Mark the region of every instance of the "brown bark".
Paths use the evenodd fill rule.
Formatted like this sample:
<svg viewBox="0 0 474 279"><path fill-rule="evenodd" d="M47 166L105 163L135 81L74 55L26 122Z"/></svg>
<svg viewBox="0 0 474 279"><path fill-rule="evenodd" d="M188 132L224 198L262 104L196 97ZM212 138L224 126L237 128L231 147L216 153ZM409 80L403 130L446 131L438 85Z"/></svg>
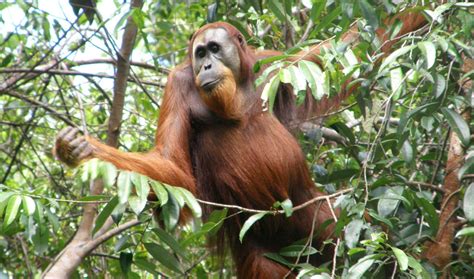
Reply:
<svg viewBox="0 0 474 279"><path fill-rule="evenodd" d="M70 243L59 253L55 259L45 271L42 277L47 278L69 278L76 269L82 262L87 255L99 246L103 242L127 229L140 223L139 221L135 220L130 221L108 231L103 227L100 234L92 235L92 231L97 213L97 204L91 203L84 205L83 218L76 233ZM107 135L107 143L111 146L117 146L120 129L124 103L125 94L130 67L130 59L133 49L137 33L137 27L131 17L128 17L122 40L122 45L119 53L117 53L117 65L116 78L114 84L114 96L112 104L111 115L109 119L109 127ZM90 195L96 195L101 194L103 190L103 184L99 181L95 181L91 184ZM131 4L131 9L136 8L141 8L143 4L143 0L133 0ZM107 222L107 226L111 227L111 222Z"/></svg>
<svg viewBox="0 0 474 279"><path fill-rule="evenodd" d="M459 138L455 132L451 131L449 137L449 145L447 162L445 171L446 175L443 187L444 193L440 210L439 220L440 219L438 231L434 242L429 243L422 256L442 271L442 278L448 278L449 274L449 264L452 260L452 255L453 251L451 245L454 240L454 236L459 224L456 218L456 212L459 200L459 192L461 188L461 182L458 178L458 171L463 164L466 153ZM473 69L474 63L466 58L462 69L464 73ZM465 109L462 115L466 122L470 124L471 118L471 107ZM470 81L460 81L460 86L466 93L470 88Z"/></svg>
<svg viewBox="0 0 474 279"><path fill-rule="evenodd" d="M464 159L464 151L459 138L455 132L451 131L450 134L449 143L448 158L446 168L446 175L443 187L444 193L442 201L442 206L439 218L440 217L439 228L434 242L430 243L424 253L424 257L440 269L443 269L451 260L452 249L451 245L453 241L456 225L455 212L459 199L458 193L460 185L460 182L458 178L458 172Z"/></svg>

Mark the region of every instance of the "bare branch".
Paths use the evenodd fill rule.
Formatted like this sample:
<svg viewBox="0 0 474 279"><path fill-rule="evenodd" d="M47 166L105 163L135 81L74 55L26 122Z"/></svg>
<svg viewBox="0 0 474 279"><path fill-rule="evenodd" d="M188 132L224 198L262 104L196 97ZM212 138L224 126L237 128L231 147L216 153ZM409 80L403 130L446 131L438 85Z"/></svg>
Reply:
<svg viewBox="0 0 474 279"><path fill-rule="evenodd" d="M230 208L239 210L244 212L257 213L285 214L284 210L261 210L242 207L241 206L225 204L212 202L199 199L195 199L200 203L214 206L224 208ZM334 198L349 192L351 192L354 190L352 188L348 188L337 192L333 194L327 195L318 196L303 203L295 207L293 207L293 211L296 211L306 207L318 201L330 199Z"/></svg>
<svg viewBox="0 0 474 279"><path fill-rule="evenodd" d="M428 183L416 181L409 181L408 180L407 185L412 186L418 186L432 190L436 191L440 193L444 193L445 192L444 189L441 188L436 185Z"/></svg>
<svg viewBox="0 0 474 279"><path fill-rule="evenodd" d="M86 244L84 248L87 252L88 253L96 248L101 244L111 238L125 231L130 228L138 225L142 223L141 221L135 219L122 224L115 228L110 230L98 237L90 241Z"/></svg>
<svg viewBox="0 0 474 279"><path fill-rule="evenodd" d="M77 127L75 126L77 125L70 120L57 111L53 109L47 104L30 98L20 93L12 91L12 90L2 92L7 95L23 100L29 103L42 108L47 111L51 113L56 117L71 126Z"/></svg>
<svg viewBox="0 0 474 279"><path fill-rule="evenodd" d="M64 75L91 77L114 79L119 78L112 75L103 74L99 73L92 73L80 72L71 70L49 69L39 69L17 68L3 68L5 69L0 69L0 73L24 73L37 74L35 75L41 74ZM163 87L164 85L160 83L149 81L139 81L144 84L160 87ZM132 82L136 83L137 81L131 78L124 79L128 82ZM1 87L0 90L1 92Z"/></svg>
<svg viewBox="0 0 474 279"><path fill-rule="evenodd" d="M117 65L117 61L111 58L94 58L96 59L80 60L75 60L68 64L69 67L73 67L77 66L95 64L110 64ZM143 62L132 61L131 60L130 65L139 67L150 70L154 70L167 76L170 72L170 70L166 68L161 67L157 68L153 65Z"/></svg>

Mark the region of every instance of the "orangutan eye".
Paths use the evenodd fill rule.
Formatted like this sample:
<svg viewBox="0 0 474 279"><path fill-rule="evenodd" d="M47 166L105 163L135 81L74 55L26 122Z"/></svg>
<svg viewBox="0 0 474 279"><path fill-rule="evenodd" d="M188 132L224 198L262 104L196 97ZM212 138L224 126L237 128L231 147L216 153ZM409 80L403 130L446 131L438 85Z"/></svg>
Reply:
<svg viewBox="0 0 474 279"><path fill-rule="evenodd" d="M209 50L213 53L217 53L220 49L220 46L217 44L212 42L211 43L210 42L208 46Z"/></svg>
<svg viewBox="0 0 474 279"><path fill-rule="evenodd" d="M200 58L201 58L205 57L206 53L206 51L204 47L198 47L195 52L196 56Z"/></svg>

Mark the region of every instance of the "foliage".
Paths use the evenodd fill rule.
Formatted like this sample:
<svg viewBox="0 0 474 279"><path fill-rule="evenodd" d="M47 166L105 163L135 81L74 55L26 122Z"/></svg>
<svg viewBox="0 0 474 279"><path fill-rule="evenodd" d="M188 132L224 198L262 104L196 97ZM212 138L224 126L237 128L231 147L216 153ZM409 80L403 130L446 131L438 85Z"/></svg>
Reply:
<svg viewBox="0 0 474 279"><path fill-rule="evenodd" d="M337 264L314 267L306 263L306 257L319 252L301 242L266 256L296 269L301 278L312 275L363 278L395 274L399 277L431 278L437 275L435 267L423 257L424 247L443 225L440 221L450 131L456 134L467 153L459 171L461 203L453 216L459 219L454 246L456 257L450 264L449 272L459 277L474 277L474 193L473 174L472 121L464 116L472 105L472 85L465 81L473 77L473 71L463 72L464 61L473 57L472 34L474 28L473 5L466 2L412 6L418 1L406 1L398 5L388 1L201 1L148 1L143 8L130 11L122 1L97 1L97 11L101 16L92 17L63 3L52 10L45 1L11 1L0 3L0 68L2 83L0 87L0 178L0 274L18 277L40 274L74 234L80 221L82 205L92 202L101 203L92 234L99 232L110 215L118 225L137 216L141 223L109 240L85 259L74 276L101 277L105 274L138 278L149 274L170 276L185 275L199 278L232 276L232 261L219 261L206 250L206 237L214 235L227 217L227 209L216 210L205 220L200 219L201 209L197 200L185 190L160 183L134 173L116 170L113 166L93 160L78 169L68 169L58 163L51 153L55 135L64 126L74 123L89 133L103 139L111 107L113 67L103 61L115 57L126 20L131 15L139 29L133 60L146 63L133 64L126 98L120 141L122 150L145 151L151 147L167 70L185 59L187 42L192 32L208 21L221 20L234 24L254 47L285 50L285 55L258 62L254 68L267 67L257 85L265 86L263 97L271 111L279 83L291 83L300 103L304 100L307 84L316 100L337 96L346 80L356 89L339 114L328 115L325 124L344 139L338 144L322 138L323 130L316 128L298 136L318 186L330 193L351 187L353 191L340 196L334 202L341 212L335 226L337 238L326 245L337 245ZM420 32L401 38L390 55L384 57L374 33L388 15L398 13L403 8L424 13L430 24ZM322 65L306 61L287 62L283 60L324 40L331 40L331 46L318 55ZM290 216L295 206L289 201L280 201L272 211L255 213L243 226L239 239L245 240L245 231L260 219L279 210ZM362 38L355 46L340 44L339 39L355 21ZM90 195L88 191L91 181L99 176L105 181L102 195ZM197 217L188 225L178 226L180 211L185 206ZM394 38L401 25L396 20L388 29ZM158 201L146 203L146 197L152 188ZM157 221L152 218L152 208L159 206ZM90 58L103 58L102 62L95 62Z"/></svg>

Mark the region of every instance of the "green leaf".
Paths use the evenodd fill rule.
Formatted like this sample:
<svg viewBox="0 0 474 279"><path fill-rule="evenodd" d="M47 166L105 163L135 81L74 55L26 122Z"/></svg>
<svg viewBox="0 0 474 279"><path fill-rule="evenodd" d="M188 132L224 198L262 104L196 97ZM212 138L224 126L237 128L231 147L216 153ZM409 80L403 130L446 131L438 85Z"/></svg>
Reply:
<svg viewBox="0 0 474 279"><path fill-rule="evenodd" d="M320 19L321 12L323 11L326 6L326 0L321 0L323 1L318 1L314 2L312 7L310 15L311 19L315 22L318 22Z"/></svg>
<svg viewBox="0 0 474 279"><path fill-rule="evenodd" d="M463 204L463 210L466 217L469 221L474 221L474 183L471 183L468 187L464 195Z"/></svg>
<svg viewBox="0 0 474 279"><path fill-rule="evenodd" d="M345 123L341 122L336 122L331 125L332 128L336 129L337 132L343 136L351 143L355 143L355 137L352 131L352 129L348 127Z"/></svg>
<svg viewBox="0 0 474 279"><path fill-rule="evenodd" d="M82 171L83 171L82 178L82 182L91 181L97 178L98 174L99 164L99 160L97 159L92 159L84 163Z"/></svg>
<svg viewBox="0 0 474 279"><path fill-rule="evenodd" d="M7 200L9 198L15 193L11 192L0 192L0 203Z"/></svg>
<svg viewBox="0 0 474 279"><path fill-rule="evenodd" d="M145 16L142 10L138 8L133 8L132 17L134 22L138 28L139 29L143 29L145 22L144 24L145 18Z"/></svg>
<svg viewBox="0 0 474 279"><path fill-rule="evenodd" d="M144 270L156 276L160 275L156 270L156 266L152 263L148 262L147 260L142 258L137 258L139 259L135 259L133 263L139 268L139 269Z"/></svg>
<svg viewBox="0 0 474 279"><path fill-rule="evenodd" d="M361 230L363 226L363 221L359 219L355 219L350 222L347 226L345 230L345 234L344 234L347 247L349 248L353 248L357 246L357 244L359 241Z"/></svg>
<svg viewBox="0 0 474 279"><path fill-rule="evenodd" d="M357 279L362 278L362 277L367 270L372 266L375 261L373 255L369 255L359 259L357 263L351 267L349 269L347 276L348 279Z"/></svg>
<svg viewBox="0 0 474 279"><path fill-rule="evenodd" d="M117 23L114 28L114 34L117 35L119 30L124 27L125 23L128 18L134 11L133 9L132 9L123 14L121 18L117 21Z"/></svg>
<svg viewBox="0 0 474 279"><path fill-rule="evenodd" d="M161 216L163 219L165 226L167 230L171 230L176 227L177 223L178 224L180 212L180 208L178 203L176 199L173 195L169 195L169 197L168 202L164 205L162 207Z"/></svg>
<svg viewBox="0 0 474 279"><path fill-rule="evenodd" d="M164 184L164 185L168 192L169 196L173 196L175 199L180 208L182 208L185 204L184 196L183 195L179 187L169 186L171 185Z"/></svg>
<svg viewBox="0 0 474 279"><path fill-rule="evenodd" d="M395 247L391 247L392 250L399 264L399 267L401 271L403 271L407 270L408 266L408 258L404 251Z"/></svg>
<svg viewBox="0 0 474 279"><path fill-rule="evenodd" d="M393 52L386 58L384 60L381 65L379 69L379 73L380 73L389 65L396 61L397 58L403 55L412 50L417 46L415 45L410 45L398 49Z"/></svg>
<svg viewBox="0 0 474 279"><path fill-rule="evenodd" d="M291 56L284 54L282 55L271 56L257 61L254 65L253 69L255 73L259 72L261 68L261 66L266 64L281 60L285 59Z"/></svg>
<svg viewBox="0 0 474 279"><path fill-rule="evenodd" d="M402 146L401 153L403 159L409 166L413 161L415 156L414 155L414 150L409 140L405 140Z"/></svg>
<svg viewBox="0 0 474 279"><path fill-rule="evenodd" d="M117 182L118 192L119 203L121 204L125 204L126 203L131 192L131 172L127 171L121 171L118 176Z"/></svg>
<svg viewBox="0 0 474 279"><path fill-rule="evenodd" d="M0 66L2 68L3 68L9 65L10 63L15 57L11 52L10 54L6 55L6 57L1 61Z"/></svg>
<svg viewBox="0 0 474 279"><path fill-rule="evenodd" d="M355 248L350 249L347 251L347 255L351 256L356 254L358 253L365 252L366 250L365 248L357 247Z"/></svg>
<svg viewBox="0 0 474 279"><path fill-rule="evenodd" d="M128 199L128 202L130 207L135 214L138 215L142 212L146 205L147 201L147 199L142 199L142 198L135 195L131 195Z"/></svg>
<svg viewBox="0 0 474 279"><path fill-rule="evenodd" d="M385 224L391 229L393 229L393 223L388 219L381 216L374 211L369 209L368 211L370 216L376 220Z"/></svg>
<svg viewBox="0 0 474 279"><path fill-rule="evenodd" d="M92 234L94 235L104 224L107 219L112 213L115 208L118 204L119 200L117 196L115 196L106 204L102 210L98 215L96 219L94 228Z"/></svg>
<svg viewBox="0 0 474 279"><path fill-rule="evenodd" d="M360 0L358 2L360 6L363 17L366 19L368 24L374 28L374 30L377 29L379 24L378 21L377 13L374 7L366 0Z"/></svg>
<svg viewBox="0 0 474 279"><path fill-rule="evenodd" d="M22 201L21 196L15 194L11 197L9 198L6 210L4 222L4 226L7 226L11 224L15 219Z"/></svg>
<svg viewBox="0 0 474 279"><path fill-rule="evenodd" d="M280 204L280 205L284 212L286 217L290 217L292 215L293 211L293 205L291 200L289 199L287 199Z"/></svg>
<svg viewBox="0 0 474 279"><path fill-rule="evenodd" d="M279 77L278 79L276 75L271 78L271 79L265 86L262 92L261 98L263 101L264 105L268 104L268 109L271 113L273 111L273 107L274 105L277 92L280 82Z"/></svg>
<svg viewBox="0 0 474 279"><path fill-rule="evenodd" d="M420 123L423 128L428 132L431 132L434 128L435 123L436 125L435 119L434 117L428 116L423 116Z"/></svg>
<svg viewBox="0 0 474 279"><path fill-rule="evenodd" d="M262 212L253 215L247 219L243 225L241 231L240 229L239 238L239 239L242 244L243 238L252 225L263 217L269 213L266 212Z"/></svg>
<svg viewBox="0 0 474 279"><path fill-rule="evenodd" d="M177 254L178 254L181 258L186 259L186 255L185 251L179 243L175 240L173 236L172 236L161 228L154 228L153 231L160 239L162 241L167 245Z"/></svg>
<svg viewBox="0 0 474 279"><path fill-rule="evenodd" d="M436 49L435 44L429 41L423 41L425 42L420 42L418 43L418 47L421 51L425 57L425 60L427 65L427 69L430 69L434 64L436 60Z"/></svg>
<svg viewBox="0 0 474 279"><path fill-rule="evenodd" d="M416 196L415 201L418 206L421 207L420 210L428 223L433 231L435 232L438 230L439 224L439 217L436 212L436 210L433 204L425 198Z"/></svg>
<svg viewBox="0 0 474 279"><path fill-rule="evenodd" d="M164 186L159 182L150 180L150 184L155 194L160 202L160 203L162 206L168 202L168 193Z"/></svg>
<svg viewBox="0 0 474 279"><path fill-rule="evenodd" d="M194 216L198 218L200 218L202 215L202 210L199 204L193 194L187 190L186 189L177 187L176 189L180 191L184 199L186 205L190 208L193 213Z"/></svg>
<svg viewBox="0 0 474 279"><path fill-rule="evenodd" d="M398 100L402 91L403 85L403 73L401 67L395 67L390 70L390 80L393 98L394 101ZM399 63L395 64L398 65L398 64Z"/></svg>
<svg viewBox="0 0 474 279"><path fill-rule="evenodd" d="M283 68L284 68L284 65L287 64L285 61L279 61L281 62L274 63L265 69L261 75L257 78L255 82L255 86L257 87L261 85L268 80L268 76L278 69L278 71Z"/></svg>
<svg viewBox="0 0 474 279"><path fill-rule="evenodd" d="M264 253L264 256L274 261L282 264L287 266L291 266L294 264L290 262L283 257L276 253Z"/></svg>
<svg viewBox="0 0 474 279"><path fill-rule="evenodd" d="M435 102L431 102L433 103L429 103L416 108L402 115L402 117L400 119L399 125L397 129L397 134L400 136L402 136L408 122L411 118L421 112L425 109L429 109L439 104Z"/></svg>
<svg viewBox="0 0 474 279"><path fill-rule="evenodd" d="M456 237L465 236L474 236L474 227L467 227L465 228L464 228L457 232L455 237L458 238Z"/></svg>
<svg viewBox="0 0 474 279"><path fill-rule="evenodd" d="M129 273L131 269L131 265L133 261L133 253L121 252L119 258L120 267L123 274L125 274L125 275Z"/></svg>
<svg viewBox="0 0 474 279"><path fill-rule="evenodd" d="M141 198L142 199L147 199L150 189L147 177L138 173L132 173L131 178L133 185L135 185L136 192L137 196Z"/></svg>
<svg viewBox="0 0 474 279"><path fill-rule="evenodd" d="M307 80L313 96L316 100L320 100L325 94L324 90L324 86L323 73L319 67L316 63L304 60L300 60L298 65L304 75L306 80Z"/></svg>
<svg viewBox="0 0 474 279"><path fill-rule="evenodd" d="M468 158L463 165L459 170L458 175L458 179L460 180L463 178L464 174L474 174L474 156L472 156Z"/></svg>
<svg viewBox="0 0 474 279"><path fill-rule="evenodd" d="M315 254L319 251L318 250L311 246L299 245L291 245L281 249L279 252L280 255L287 257L291 257L306 256Z"/></svg>
<svg viewBox="0 0 474 279"><path fill-rule="evenodd" d="M114 252L118 252L123 250L129 247L134 246L136 246L129 240L131 239L130 235L129 235L126 234L119 238L117 238L117 240L114 246Z"/></svg>
<svg viewBox="0 0 474 279"><path fill-rule="evenodd" d="M305 76L299 68L293 65L289 66L289 70L291 74L291 84L293 88L294 92L295 95L302 94L306 92L307 85L306 81Z"/></svg>
<svg viewBox="0 0 474 279"><path fill-rule="evenodd" d="M127 207L127 203L121 204L119 202L112 212L111 217L112 215L113 221L117 224L118 224L123 216L123 214L125 211Z"/></svg>
<svg viewBox="0 0 474 279"><path fill-rule="evenodd" d="M289 69L288 68L284 68L280 70L278 75L281 82L284 83L290 84L291 82L291 73Z"/></svg>
<svg viewBox="0 0 474 279"><path fill-rule="evenodd" d="M206 224L205 225L208 223L212 223L212 226L210 226L208 231L205 232L210 234L208 235L215 235L222 226L224 222L227 215L228 210L225 208L221 210L214 210L210 215Z"/></svg>
<svg viewBox="0 0 474 279"><path fill-rule="evenodd" d="M49 207L45 207L47 208L44 208L44 213L45 211L48 220L52 227L53 231L58 231L60 228L59 220L57 215L52 212Z"/></svg>
<svg viewBox="0 0 474 279"><path fill-rule="evenodd" d="M154 243L145 243L144 245L146 249L150 254L150 255L164 266L169 269L178 273L183 274L182 268L180 264L176 258L164 248L161 246Z"/></svg>
<svg viewBox="0 0 474 279"><path fill-rule="evenodd" d="M321 176L318 180L319 183L326 184L348 179L355 175L357 175L360 171L357 169L351 169L347 169L337 170L332 172L331 174L325 176Z"/></svg>
<svg viewBox="0 0 474 279"><path fill-rule="evenodd" d="M225 208L221 210L214 210L210 215L206 223L200 227L198 231L192 234L186 239L182 242L182 246L187 246L192 243L193 240L198 238L204 235L212 236L216 234L222 226L225 220L227 213L227 209Z"/></svg>
<svg viewBox="0 0 474 279"><path fill-rule="evenodd" d="M110 187L114 185L117 175L117 171L116 167L112 164L107 162L103 162L101 166L100 173L101 171L103 181L105 187Z"/></svg>
<svg viewBox="0 0 474 279"><path fill-rule="evenodd" d="M408 256L408 266L412 268L415 272L415 275L417 275L417 278L428 279L432 278L430 275L421 264L417 260L410 256Z"/></svg>
<svg viewBox="0 0 474 279"><path fill-rule="evenodd" d="M4 201L0 202L0 217L3 217L5 209L8 203L8 200L2 200Z"/></svg>
<svg viewBox="0 0 474 279"><path fill-rule="evenodd" d="M394 187L387 190L379 201L377 207L378 214L383 217L386 217L393 213L396 209L403 198L402 193L403 195L403 188L401 187Z"/></svg>
<svg viewBox="0 0 474 279"><path fill-rule="evenodd" d="M281 22L284 22L288 20L285 10L279 1L269 1L267 4L269 9L270 9Z"/></svg>
<svg viewBox="0 0 474 279"><path fill-rule="evenodd" d="M31 197L27 196L22 196L22 203L24 212L29 216L33 215L36 209L36 205L34 200Z"/></svg>
<svg viewBox="0 0 474 279"><path fill-rule="evenodd" d="M311 33L310 37L311 36L318 34L319 34L319 32L327 27L336 19L337 19L342 12L342 7L338 5L333 9L332 9L330 13L325 16L320 22L319 24L315 26L315 27Z"/></svg>
<svg viewBox="0 0 474 279"><path fill-rule="evenodd" d="M451 128L453 129L460 139L464 146L469 146L470 140L470 130L467 124L463 118L456 112L448 108L441 108L441 110L443 114L446 118Z"/></svg>
<svg viewBox="0 0 474 279"><path fill-rule="evenodd" d="M435 82L433 90L436 98L440 97L445 92L446 88L446 78L442 75L438 73L436 73L435 76Z"/></svg>

